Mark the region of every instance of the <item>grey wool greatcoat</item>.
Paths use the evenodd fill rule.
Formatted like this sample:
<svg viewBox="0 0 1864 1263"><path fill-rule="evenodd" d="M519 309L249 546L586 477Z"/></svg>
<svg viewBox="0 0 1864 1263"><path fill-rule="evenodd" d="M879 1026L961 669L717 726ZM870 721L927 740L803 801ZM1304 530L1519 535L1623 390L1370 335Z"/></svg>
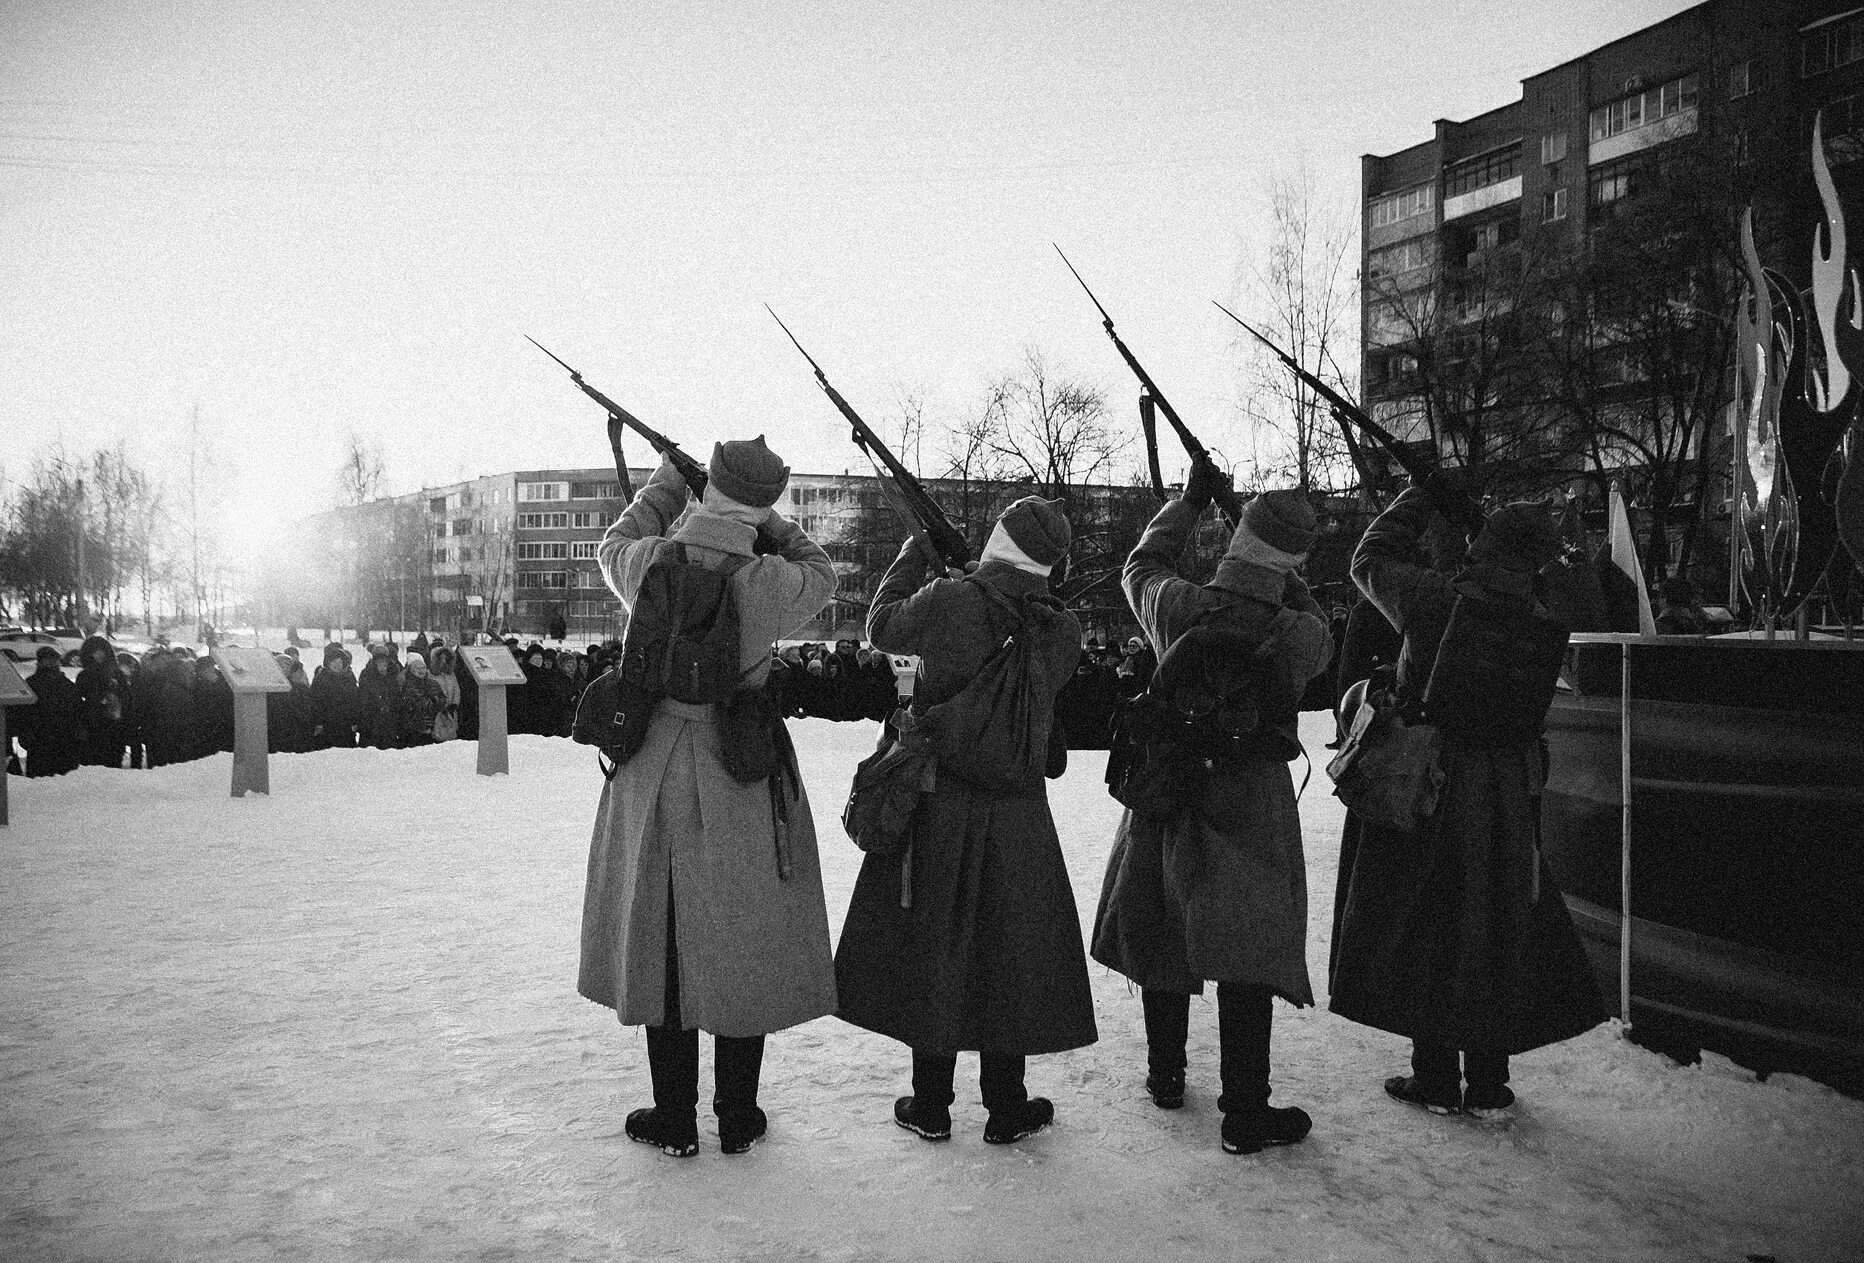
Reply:
<svg viewBox="0 0 1864 1263"><path fill-rule="evenodd" d="M622 1024L663 1025L669 910L675 913L681 1025L735 1038L770 1033L835 1011L836 994L817 844L809 804L799 785L782 822L775 820L770 782L739 783L727 775L720 761L712 706L661 701L640 749L603 788L592 841L584 905L578 990L584 997L615 1009ZM624 605L630 605L648 568L674 542L685 543L690 561L720 569L732 555L751 557L758 529L697 507L686 513L688 488L665 463L603 538L598 555L603 574ZM732 577L740 615L742 668L746 685L761 685L769 669L770 645L814 616L832 597L836 582L830 559L795 524L773 515L761 530L775 552L749 560ZM787 848L791 874L779 877L779 847Z"/></svg>
<svg viewBox="0 0 1864 1263"><path fill-rule="evenodd" d="M1109 859L1093 935L1093 957L1147 989L1199 993L1205 980L1266 987L1298 1007L1314 1003L1306 965L1307 904L1304 856L1296 796L1289 766L1277 758L1232 763L1222 777L1212 777L1197 808L1162 822L1123 812ZM1200 586L1178 576L1175 565L1197 523L1198 511L1175 499L1156 514L1124 568L1123 586L1140 625L1160 656L1206 611L1224 605L1224 619L1279 643L1274 669L1283 675L1281 692L1295 698L1326 665L1332 644L1318 605L1300 580L1266 567L1225 558L1210 583ZM1283 733L1291 750L1299 744L1290 720Z"/></svg>
<svg viewBox="0 0 1864 1263"><path fill-rule="evenodd" d="M910 834L911 907L902 908L902 859L869 855L863 863L836 951L841 1018L928 1052L1051 1053L1084 1046L1098 1038L1077 909L1043 784L1030 793L1000 793L942 775L915 815ZM926 561L909 540L876 592L866 628L870 643L884 652L921 657L913 704L921 710L958 694L1013 627L1011 616L976 588L979 582L1015 598L1047 592L1046 579L993 559L978 567L973 582L926 578ZM1035 644L1053 693L1069 681L1080 652L1079 626L1071 615L1059 611Z"/></svg>
<svg viewBox="0 0 1864 1263"><path fill-rule="evenodd" d="M1577 1035L1608 1017L1563 898L1538 850L1538 824L1547 750L1538 738L1499 744L1445 732L1440 756L1445 778L1436 814L1416 836L1361 822L1338 914L1329 1007L1342 1017L1420 1041L1486 1052L1517 1053ZM1420 698L1460 587L1478 587L1488 599L1529 604L1533 596L1490 587L1479 570L1456 580L1419 562L1418 544L1433 513L1422 489L1407 490L1365 533L1352 562L1352 578L1402 635L1397 684L1401 698Z"/></svg>

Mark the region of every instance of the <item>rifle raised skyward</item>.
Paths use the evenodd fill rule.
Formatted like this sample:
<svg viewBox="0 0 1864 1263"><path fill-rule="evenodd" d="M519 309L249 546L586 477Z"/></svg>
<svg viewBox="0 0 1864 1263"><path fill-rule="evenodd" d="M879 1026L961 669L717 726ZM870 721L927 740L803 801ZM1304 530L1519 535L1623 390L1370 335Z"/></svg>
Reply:
<svg viewBox="0 0 1864 1263"><path fill-rule="evenodd" d="M574 384L608 412L611 447L616 453L618 471L625 489L630 484L620 457L619 427L624 426L637 432L662 456L671 460L695 498L702 498L709 478L705 467L687 453L673 440L644 423L583 380L583 375L526 334L528 340L568 371Z"/></svg>
<svg viewBox="0 0 1864 1263"><path fill-rule="evenodd" d="M919 532L929 544L929 558L936 566L961 570L971 558L969 544L913 474L900 463L876 432L864 421L830 383L819 366L769 306L765 306L811 367L820 387L852 427L852 440L874 466L882 493L909 529Z"/></svg>
<svg viewBox="0 0 1864 1263"><path fill-rule="evenodd" d="M1364 433L1383 449L1398 466L1417 483L1423 484L1433 472L1432 466L1407 448L1362 410L1303 367L1283 349L1220 302L1213 301L1222 311L1264 345L1293 373L1325 402L1343 428L1349 425ZM1439 503L1438 507L1448 517L1466 526L1479 527L1484 519L1479 506L1472 500L1461 500L1455 503Z"/></svg>
<svg viewBox="0 0 1864 1263"><path fill-rule="evenodd" d="M1148 408L1147 400L1162 412L1177 434L1185 450L1194 463L1200 461L1211 463L1208 452L1178 415L1147 372L1117 333L1111 317L1057 245L1057 253L1099 311L1103 319L1103 327L1122 358L1141 384L1143 391L1141 408ZM1214 498L1221 513L1233 529L1241 517L1242 502L1234 488L1225 485Z"/></svg>

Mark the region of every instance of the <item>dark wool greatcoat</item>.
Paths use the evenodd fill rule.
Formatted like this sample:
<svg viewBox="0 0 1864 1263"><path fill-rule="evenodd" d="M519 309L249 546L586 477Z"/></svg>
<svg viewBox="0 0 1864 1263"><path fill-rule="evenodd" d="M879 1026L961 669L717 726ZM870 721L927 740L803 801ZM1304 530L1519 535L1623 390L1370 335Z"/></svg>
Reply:
<svg viewBox="0 0 1864 1263"><path fill-rule="evenodd" d="M1306 966L1307 901L1304 857L1295 789L1287 763L1273 758L1238 762L1210 782L1198 807L1162 822L1124 812L1110 854L1093 937L1093 957L1146 988L1197 993L1205 980L1267 987L1295 1006L1314 1003ZM1125 567L1122 586L1146 635L1161 654L1207 610L1226 605L1224 620L1279 644L1274 670L1281 674L1280 694L1294 698L1325 667L1332 645L1318 606L1300 580L1263 566L1225 559L1210 584L1199 586L1176 575L1176 566L1199 515L1181 501L1171 501L1154 518ZM1281 732L1289 751L1299 747L1292 718Z"/></svg>
<svg viewBox="0 0 1864 1263"><path fill-rule="evenodd" d="M1077 910L1044 786L1024 795L993 792L942 774L915 816L910 835L911 907L901 908L902 858L868 855L859 874L835 957L842 1018L925 1051L1040 1054L1086 1046L1097 1036ZM920 656L914 703L918 710L951 698L974 676L1013 626L1009 615L972 583L943 579L927 583L925 557L910 541L884 577L868 616L867 637L882 652ZM1061 612L1036 645L1053 694L1071 677L1081 644L1078 622ZM990 560L974 576L1013 598L1047 592L1045 578Z"/></svg>
<svg viewBox="0 0 1864 1263"><path fill-rule="evenodd" d="M18 739L26 752L23 769L26 776L34 777L65 774L79 766L84 748L81 696L77 687L57 666L41 661L25 680L37 700L33 705L15 709L14 715L19 721Z"/></svg>
<svg viewBox="0 0 1864 1263"><path fill-rule="evenodd" d="M767 1034L835 1011L836 995L816 838L807 797L797 785L780 822L774 818L771 783L734 781L721 764L713 706L660 701L642 747L602 789L590 855L583 915L578 992L615 1010L623 1024L663 1024L670 910L676 938L681 1025L735 1038ZM698 507L681 517L689 492L677 473L665 463L605 536L598 553L604 576L623 604L631 607L645 572L675 542L685 543L691 562L722 569L732 556L751 557L759 530ZM830 558L794 524L774 515L760 530L774 552L753 558L732 576L740 617L740 663L747 686L761 685L768 671L770 644L806 623L832 599L836 581ZM780 853L788 855L789 875L779 873Z"/></svg>
<svg viewBox="0 0 1864 1263"><path fill-rule="evenodd" d="M340 662L334 666L320 666L311 685L314 724L319 730L315 742L316 748L353 747L359 714L358 682L348 666Z"/></svg>
<svg viewBox="0 0 1864 1263"><path fill-rule="evenodd" d="M1343 1017L1420 1041L1489 1052L1518 1053L1577 1035L1606 1019L1606 1010L1558 887L1538 851L1538 824L1546 755L1543 741L1497 744L1445 733L1442 754L1445 783L1433 821L1416 836L1361 824L1339 920L1329 1007ZM1352 562L1353 579L1403 636L1398 678L1401 697L1420 697L1460 585L1479 586L1489 599L1532 600L1491 586L1479 572L1457 581L1419 562L1418 543L1431 516L1430 503L1419 488L1406 491L1365 533Z"/></svg>
<svg viewBox="0 0 1864 1263"><path fill-rule="evenodd" d="M358 678L357 699L357 720L360 745L387 750L398 745L399 728L396 708L398 674L391 663L386 673L376 665L376 655L371 658Z"/></svg>

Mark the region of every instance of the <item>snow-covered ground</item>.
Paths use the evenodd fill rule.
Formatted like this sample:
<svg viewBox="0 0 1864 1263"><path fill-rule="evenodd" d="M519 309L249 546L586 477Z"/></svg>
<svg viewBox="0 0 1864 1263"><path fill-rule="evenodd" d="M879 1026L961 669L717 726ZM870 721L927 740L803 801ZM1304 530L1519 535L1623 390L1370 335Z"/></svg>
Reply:
<svg viewBox="0 0 1864 1263"><path fill-rule="evenodd" d="M230 755L147 773L86 768L62 779L10 782L13 824L0 832L0 1259L112 1260L1029 1259L1864 1259L1864 1105L1790 1076L1761 1083L1717 1057L1684 1069L1601 1030L1516 1059L1519 1117L1507 1126L1431 1117L1388 1100L1379 1084L1406 1064L1404 1042L1312 1009L1276 1013L1277 1101L1303 1104L1316 1118L1307 1143L1246 1158L1219 1151L1213 1003L1194 1005L1190 1103L1174 1114L1148 1104L1139 1002L1119 977L1092 966L1102 1039L1080 1052L1031 1060L1030 1086L1056 1100L1057 1126L1014 1147L984 1147L973 1058L961 1058L955 1140L935 1147L891 1125L891 1100L908 1087L905 1049L829 1018L770 1039L763 1092L771 1136L747 1155L723 1158L702 1114L702 1155L682 1162L624 1139L623 1115L649 1098L643 1036L574 994L582 874L599 778L592 752L559 739L514 737L510 777L476 777L473 745L273 757L271 797L229 798ZM860 858L835 820L854 764L873 740L871 724L794 724L823 843L831 926L839 927ZM1090 922L1116 812L1100 783L1105 755L1085 753L1051 792L1084 920ZM1310 879L1310 966L1321 989L1341 812L1319 771L1303 797ZM1327 722L1308 715L1307 747L1319 752Z"/></svg>

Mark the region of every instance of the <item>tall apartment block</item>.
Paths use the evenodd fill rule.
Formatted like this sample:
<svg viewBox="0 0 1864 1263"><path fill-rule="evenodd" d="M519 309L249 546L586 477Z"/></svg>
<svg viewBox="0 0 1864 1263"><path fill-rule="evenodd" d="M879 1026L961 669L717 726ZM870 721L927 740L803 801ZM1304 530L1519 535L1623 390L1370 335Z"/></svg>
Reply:
<svg viewBox="0 0 1864 1263"><path fill-rule="evenodd" d="M1760 240L1762 258L1803 289L1810 283L1810 252L1815 228L1823 219L1809 155L1814 116L1820 115L1832 172L1855 233L1864 227L1864 116L1857 99L1864 82L1864 7L1839 0L1711 0L1523 80L1520 99L1464 121L1436 120L1431 137L1396 153L1363 157L1362 385L1372 413L1406 441L1441 444L1415 403L1418 328L1396 296L1410 295L1433 307L1436 335L1453 339L1459 321L1475 317L1458 306L1458 278L1482 263L1521 258L1525 247L1578 254L1590 249L1591 234L1639 195L1641 174L1686 146L1704 146L1728 177L1716 185L1739 206L1755 200L1771 207Z"/></svg>

